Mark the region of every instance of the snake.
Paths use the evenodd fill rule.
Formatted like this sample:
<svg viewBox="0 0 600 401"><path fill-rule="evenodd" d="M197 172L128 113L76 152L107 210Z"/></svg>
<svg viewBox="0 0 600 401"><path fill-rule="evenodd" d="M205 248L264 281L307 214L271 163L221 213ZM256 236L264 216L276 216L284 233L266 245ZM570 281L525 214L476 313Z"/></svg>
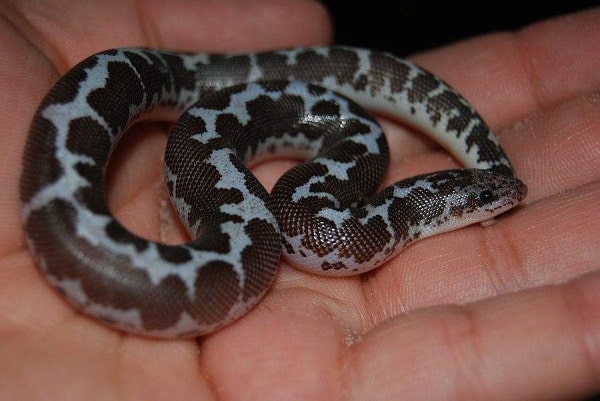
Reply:
<svg viewBox="0 0 600 401"><path fill-rule="evenodd" d="M182 338L202 336L217 331L249 312L263 297L273 282L282 255L289 263L310 273L340 277L365 273L389 260L413 242L475 223L490 223L525 199L527 188L518 177L494 134L470 104L441 79L412 62L386 52L338 45L280 49L250 53L210 54L146 48L120 48L103 51L86 58L59 78L42 100L32 120L24 151L20 181L21 214L26 242L42 276L78 311L112 328L129 333L158 338ZM148 119L170 120L172 116L179 116L168 137L164 158L164 174L171 201L191 239L186 243L173 245L148 240L131 232L112 215L104 195L104 178L109 159L121 136L136 122ZM464 167L410 177L378 191L389 165L390 151L381 127L370 113L390 117L421 131L446 150ZM283 175L269 193L247 167L254 164L274 156L298 159L298 164Z"/></svg>

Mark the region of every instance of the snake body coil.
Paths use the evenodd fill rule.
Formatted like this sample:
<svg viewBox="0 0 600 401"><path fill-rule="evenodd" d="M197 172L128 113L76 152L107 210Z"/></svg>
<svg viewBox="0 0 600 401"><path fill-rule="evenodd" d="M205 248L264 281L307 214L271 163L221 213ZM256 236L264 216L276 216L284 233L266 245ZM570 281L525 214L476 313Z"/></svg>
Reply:
<svg viewBox="0 0 600 401"><path fill-rule="evenodd" d="M87 314L125 331L160 337L198 336L216 330L247 312L264 295L275 275L281 250L292 264L320 274L341 275L357 274L374 268L415 240L492 218L517 204L526 195L526 187L514 177L511 165L488 127L464 99L436 77L409 62L384 53L345 47L318 47L233 55L190 54L137 48L108 50L89 57L64 75L48 93L34 117L25 151L20 190L24 226L28 243L44 276L73 303ZM194 240L178 247L152 242L130 233L110 214L103 192L103 176L112 150L127 127L157 109L186 110L170 134L165 157L165 175L174 206ZM424 131L467 167L419 176L401 181L373 196L386 170L389 158L387 144L378 124L355 103L402 120ZM253 160L281 152L312 159L285 173L270 195L244 165Z"/></svg>

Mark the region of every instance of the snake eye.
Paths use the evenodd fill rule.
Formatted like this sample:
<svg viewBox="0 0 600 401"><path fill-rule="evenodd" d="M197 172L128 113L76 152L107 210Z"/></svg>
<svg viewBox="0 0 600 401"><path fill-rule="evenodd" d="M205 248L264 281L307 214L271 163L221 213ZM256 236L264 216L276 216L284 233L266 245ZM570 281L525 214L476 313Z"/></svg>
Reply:
<svg viewBox="0 0 600 401"><path fill-rule="evenodd" d="M479 200L483 203L487 203L493 200L494 199L494 195L492 191L490 190L483 190L479 195Z"/></svg>

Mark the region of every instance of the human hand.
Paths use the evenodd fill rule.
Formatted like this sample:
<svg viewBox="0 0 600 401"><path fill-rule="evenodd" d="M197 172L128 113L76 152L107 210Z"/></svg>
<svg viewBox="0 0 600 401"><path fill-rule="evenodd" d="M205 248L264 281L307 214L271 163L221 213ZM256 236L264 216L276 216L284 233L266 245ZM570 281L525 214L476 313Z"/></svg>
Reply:
<svg viewBox="0 0 600 401"><path fill-rule="evenodd" d="M114 46L138 45L208 51L239 51L328 42L330 34L324 15L314 4L302 2L245 3L205 2L195 4L114 2L94 11L95 2L68 6L15 4L0 25L2 50L0 121L4 129L0 156L4 190L0 195L4 224L0 230L0 398L15 399L256 399L508 399L572 398L600 388L600 286L599 263L600 218L595 211L600 199L598 113L600 14L598 10L541 24L517 33L486 36L415 57L416 61L444 78L467 97L495 130L519 175L530 186L526 205L487 229L475 226L419 242L376 271L359 277L340 279L311 276L284 266L269 294L251 313L224 330L197 341L159 341L125 335L106 328L75 312L43 281L26 248L20 226L17 195L20 159L28 125L37 104L57 76L90 53ZM110 165L108 199L117 216L131 229L150 238L173 242L183 241L184 235L166 206L160 154L165 141L163 125L143 123L124 139ZM414 174L455 166L448 156L418 134L386 120L393 160L386 184ZM255 171L269 188L291 161L259 165Z"/></svg>

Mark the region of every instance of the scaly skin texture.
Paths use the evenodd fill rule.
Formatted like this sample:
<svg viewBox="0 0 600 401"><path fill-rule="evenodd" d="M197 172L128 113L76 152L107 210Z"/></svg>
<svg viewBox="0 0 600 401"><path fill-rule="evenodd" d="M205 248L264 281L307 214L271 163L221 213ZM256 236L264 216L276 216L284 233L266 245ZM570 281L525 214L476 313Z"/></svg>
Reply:
<svg viewBox="0 0 600 401"><path fill-rule="evenodd" d="M476 226L416 244L386 266L360 279L324 279L284 268L264 303L241 322L201 341L153 341L119 334L73 312L44 282L25 247L18 214L18 166L30 119L39 100L58 76L92 51L131 43L206 50L254 50L259 48L321 43L329 40L323 14L310 3L296 2L265 6L264 11L236 2L135 3L120 1L97 9L96 3L3 3L0 42L5 56L0 70L2 130L0 153L3 184L0 235L0 398L37 400L172 399L186 400L301 399L329 400L376 399L574 399L598 390L600 350L600 280L598 276L600 187L598 93L600 13L593 11L548 21L517 32L486 36L413 57L464 93L496 131L521 177L529 184L528 206L486 230ZM109 176L109 204L126 226L147 237L177 243L186 237L156 199L157 192L166 200L160 161L165 139L162 125L144 124L118 148ZM385 121L394 134L392 164L385 183L455 165L421 138ZM259 165L254 170L269 189L288 162ZM203 24L197 22L210 12L214 16ZM259 12L262 24L253 24ZM86 40L85 49L74 44Z"/></svg>
<svg viewBox="0 0 600 401"><path fill-rule="evenodd" d="M20 195L27 242L43 274L72 304L94 318L127 332L167 338L205 335L227 325L248 312L265 295L278 269L280 250L295 267L322 275L347 276L371 271L415 241L482 221L489 221L518 204L526 195L527 187L514 176L513 168L493 133L466 100L438 78L409 61L378 51L340 46L294 48L265 52L218 55L137 48L109 49L86 58L62 76L43 99L32 120L29 137L24 150ZM165 175L172 200L192 239L188 244L172 245L151 241L130 232L109 212L102 185L109 157L120 139L136 121L166 110L186 110L173 129L165 150ZM390 114L400 121L418 127L470 169L447 170L400 181L373 196L387 169L390 152L380 127L363 107ZM264 157L285 155L310 158L284 174L269 194L245 165Z"/></svg>

